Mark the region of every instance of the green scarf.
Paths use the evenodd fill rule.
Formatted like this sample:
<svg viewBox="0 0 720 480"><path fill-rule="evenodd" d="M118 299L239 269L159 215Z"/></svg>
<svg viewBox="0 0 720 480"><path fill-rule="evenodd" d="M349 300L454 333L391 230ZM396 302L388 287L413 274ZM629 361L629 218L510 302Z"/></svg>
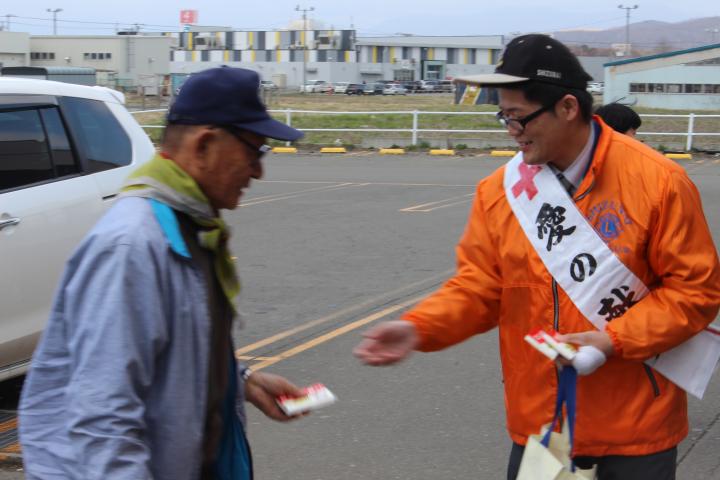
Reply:
<svg viewBox="0 0 720 480"><path fill-rule="evenodd" d="M236 298L241 290L234 263L227 247L230 232L225 222L215 213L208 200L193 178L174 162L157 155L152 160L142 165L130 175L123 186L121 196L136 196L154 199L167 205L177 211L187 214L201 229L199 235L199 244L214 253L214 270L218 280L232 308L237 314Z"/></svg>

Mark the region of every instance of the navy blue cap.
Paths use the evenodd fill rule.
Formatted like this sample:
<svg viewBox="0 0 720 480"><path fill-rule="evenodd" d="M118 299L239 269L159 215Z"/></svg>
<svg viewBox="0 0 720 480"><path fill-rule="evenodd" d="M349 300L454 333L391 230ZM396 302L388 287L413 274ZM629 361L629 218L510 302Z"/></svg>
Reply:
<svg viewBox="0 0 720 480"><path fill-rule="evenodd" d="M279 121L272 119L259 96L260 81L257 73L248 69L225 67L220 67L202 71L191 75L182 86L167 115L167 124L198 125L230 125L262 136L280 140L293 141L302 137L303 133Z"/></svg>

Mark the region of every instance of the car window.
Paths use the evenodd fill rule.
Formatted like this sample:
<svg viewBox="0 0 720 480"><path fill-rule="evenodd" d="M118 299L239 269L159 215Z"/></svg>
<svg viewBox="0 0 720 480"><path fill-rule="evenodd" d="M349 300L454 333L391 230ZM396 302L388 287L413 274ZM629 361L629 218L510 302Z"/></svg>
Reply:
<svg viewBox="0 0 720 480"><path fill-rule="evenodd" d="M0 111L0 190L15 189L79 172L79 168L73 154L63 125L56 107L47 107Z"/></svg>
<svg viewBox="0 0 720 480"><path fill-rule="evenodd" d="M101 101L70 97L61 97L60 102L80 150L88 161L88 172L93 173L131 164L132 159L132 151L130 139L118 121L105 104Z"/></svg>

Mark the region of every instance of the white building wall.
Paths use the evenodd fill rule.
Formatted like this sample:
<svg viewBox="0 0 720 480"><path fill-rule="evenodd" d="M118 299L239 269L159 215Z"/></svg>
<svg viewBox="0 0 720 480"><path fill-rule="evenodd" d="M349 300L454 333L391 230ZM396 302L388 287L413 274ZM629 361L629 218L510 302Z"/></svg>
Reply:
<svg viewBox="0 0 720 480"><path fill-rule="evenodd" d="M622 99L623 103L632 103L636 101L635 105L650 108L702 110L720 110L720 94L699 93L695 94L685 93L674 94L664 93L630 93L630 83L694 84L720 84L720 66L698 66L670 65L649 70L629 72L623 72L621 66L605 67L605 90L603 98L603 103L609 103Z"/></svg>
<svg viewBox="0 0 720 480"><path fill-rule="evenodd" d="M438 60L442 61L447 60L447 49L445 48L434 48L434 60Z"/></svg>
<svg viewBox="0 0 720 480"><path fill-rule="evenodd" d="M225 60L224 57L224 51L220 50L212 50L210 51L209 52L209 57L211 62L222 62Z"/></svg>
<svg viewBox="0 0 720 480"><path fill-rule="evenodd" d="M273 50L277 48L278 44L277 35L280 32L270 31L265 31L265 49L269 50Z"/></svg>
<svg viewBox="0 0 720 480"><path fill-rule="evenodd" d="M248 40L247 32L233 32L233 43L232 50L245 50L249 47Z"/></svg>

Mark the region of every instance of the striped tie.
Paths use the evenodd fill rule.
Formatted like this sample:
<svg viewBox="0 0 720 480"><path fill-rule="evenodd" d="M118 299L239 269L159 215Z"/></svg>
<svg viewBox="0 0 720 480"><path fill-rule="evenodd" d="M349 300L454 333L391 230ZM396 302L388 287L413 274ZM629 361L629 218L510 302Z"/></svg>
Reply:
<svg viewBox="0 0 720 480"><path fill-rule="evenodd" d="M557 177L561 184L572 198L576 190L575 186L561 173L557 173L556 177Z"/></svg>

